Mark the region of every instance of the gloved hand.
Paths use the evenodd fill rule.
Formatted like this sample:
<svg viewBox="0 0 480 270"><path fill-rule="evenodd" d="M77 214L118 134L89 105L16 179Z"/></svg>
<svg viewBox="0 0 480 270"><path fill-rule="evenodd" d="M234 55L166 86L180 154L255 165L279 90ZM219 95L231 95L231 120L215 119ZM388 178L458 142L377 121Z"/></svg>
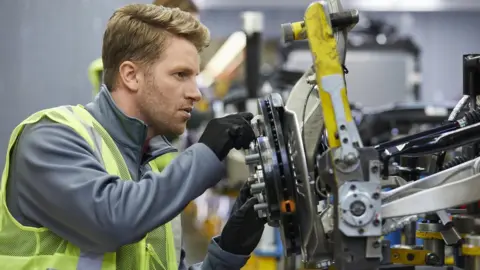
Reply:
<svg viewBox="0 0 480 270"><path fill-rule="evenodd" d="M207 125L199 140L199 143L203 143L211 149L215 153L219 160L223 160L228 154L230 150L234 148L238 150L248 148L250 143L256 138L253 130L250 125L250 121L253 117L253 114L246 112L244 113L233 114L220 118L212 119Z"/></svg>
<svg viewBox="0 0 480 270"><path fill-rule="evenodd" d="M257 199L251 196L249 187L246 183L241 190L240 194L235 203L232 209L231 215L228 220L222 231L219 242L219 245L223 250L236 255L248 255L252 253L258 244L262 236L264 230L265 220L258 218L258 214L254 209L254 205L258 203Z"/></svg>

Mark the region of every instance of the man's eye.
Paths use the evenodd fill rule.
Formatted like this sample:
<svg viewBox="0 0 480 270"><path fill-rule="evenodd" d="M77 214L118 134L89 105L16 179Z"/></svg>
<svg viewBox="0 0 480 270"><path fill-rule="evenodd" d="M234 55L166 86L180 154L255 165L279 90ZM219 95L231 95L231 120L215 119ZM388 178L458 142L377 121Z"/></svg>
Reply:
<svg viewBox="0 0 480 270"><path fill-rule="evenodd" d="M179 72L175 74L176 77L180 79L184 79L187 78L188 75L184 72Z"/></svg>

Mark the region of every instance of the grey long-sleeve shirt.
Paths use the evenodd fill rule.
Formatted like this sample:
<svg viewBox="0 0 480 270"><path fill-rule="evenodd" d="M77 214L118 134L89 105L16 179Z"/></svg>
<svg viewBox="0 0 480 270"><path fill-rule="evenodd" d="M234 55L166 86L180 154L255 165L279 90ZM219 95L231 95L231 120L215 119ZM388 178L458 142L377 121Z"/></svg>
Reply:
<svg viewBox="0 0 480 270"><path fill-rule="evenodd" d="M25 128L13 149L7 191L7 204L13 216L21 223L28 226L45 227L88 252L102 253L115 251L123 245L138 241L153 229L171 220L181 212L186 205L220 180L224 169L222 164L211 150L203 144L196 144L184 151L168 166L160 173L153 173L145 161L175 149L162 137L155 137L150 144L150 151L144 154L142 150L146 135L146 127L141 121L127 117L117 108L108 91L104 87L94 101L85 107L97 119L113 138L126 162L133 181L125 181L116 176L109 175L95 157L87 142L70 128L47 120ZM208 253L203 263L192 266L188 269L240 269L249 257L231 254L222 250L214 237L209 247ZM184 260L185 254L182 248L179 269L187 269Z"/></svg>

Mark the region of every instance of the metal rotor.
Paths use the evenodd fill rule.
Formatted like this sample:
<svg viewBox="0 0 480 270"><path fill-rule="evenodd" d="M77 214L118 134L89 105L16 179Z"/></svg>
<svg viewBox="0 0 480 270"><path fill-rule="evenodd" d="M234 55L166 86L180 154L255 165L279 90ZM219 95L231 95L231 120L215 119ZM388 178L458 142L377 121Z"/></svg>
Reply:
<svg viewBox="0 0 480 270"><path fill-rule="evenodd" d="M250 169L251 175L249 179L251 187L252 194L258 198L259 202L255 207L260 217L268 220L269 225L280 228L282 238L285 245L285 253L287 256L300 253L301 243L299 236L299 230L296 212L296 175L292 161L291 148L287 145L288 139L285 135L281 120L284 112L284 108L283 101L280 95L273 94L263 99L259 99L258 103L260 115L252 120L252 125L256 133L257 138L250 148L246 157L246 162Z"/></svg>

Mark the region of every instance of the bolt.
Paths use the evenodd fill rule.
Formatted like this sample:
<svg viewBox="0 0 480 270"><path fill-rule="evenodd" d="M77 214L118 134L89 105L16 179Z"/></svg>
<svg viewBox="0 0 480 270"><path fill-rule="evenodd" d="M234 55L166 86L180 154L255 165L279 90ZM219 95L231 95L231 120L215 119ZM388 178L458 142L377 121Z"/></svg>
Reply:
<svg viewBox="0 0 480 270"><path fill-rule="evenodd" d="M363 215L366 211L366 207L364 203L360 201L354 201L350 206L350 211L353 215L358 217L359 216Z"/></svg>
<svg viewBox="0 0 480 270"><path fill-rule="evenodd" d="M345 157L345 162L348 164L354 164L357 160L357 158L354 153L348 153Z"/></svg>
<svg viewBox="0 0 480 270"><path fill-rule="evenodd" d="M365 233L364 232L364 230L365 229L362 228L358 229L358 233L361 234Z"/></svg>
<svg viewBox="0 0 480 270"><path fill-rule="evenodd" d="M254 164L258 163L260 160L260 155L259 153L256 153L252 154L245 156L245 162L247 165Z"/></svg>
<svg viewBox="0 0 480 270"><path fill-rule="evenodd" d="M352 184L350 187L351 190L355 190L356 188L356 186Z"/></svg>
<svg viewBox="0 0 480 270"><path fill-rule="evenodd" d="M430 253L428 254L427 255L426 260L426 264L429 265L434 265L434 266L442 264L441 263L440 258L434 253Z"/></svg>
<svg viewBox="0 0 480 270"><path fill-rule="evenodd" d="M376 249L380 247L380 242L379 241L375 241L372 245L374 249L375 248Z"/></svg>
<svg viewBox="0 0 480 270"><path fill-rule="evenodd" d="M369 206L369 208L373 208L374 207L371 203Z"/></svg>
<svg viewBox="0 0 480 270"><path fill-rule="evenodd" d="M379 226L380 225L380 221L377 219L376 218L373 222L374 227L375 226Z"/></svg>
<svg viewBox="0 0 480 270"><path fill-rule="evenodd" d="M373 193L372 198L376 200L378 200L380 198L380 194L378 192L374 192L376 193Z"/></svg>
<svg viewBox="0 0 480 270"><path fill-rule="evenodd" d="M407 260L409 261L413 261L415 259L415 255L412 253L408 253L407 256Z"/></svg>
<svg viewBox="0 0 480 270"><path fill-rule="evenodd" d="M372 173L376 174L377 173L379 169L378 166L374 165L376 166L372 166L371 171Z"/></svg>

